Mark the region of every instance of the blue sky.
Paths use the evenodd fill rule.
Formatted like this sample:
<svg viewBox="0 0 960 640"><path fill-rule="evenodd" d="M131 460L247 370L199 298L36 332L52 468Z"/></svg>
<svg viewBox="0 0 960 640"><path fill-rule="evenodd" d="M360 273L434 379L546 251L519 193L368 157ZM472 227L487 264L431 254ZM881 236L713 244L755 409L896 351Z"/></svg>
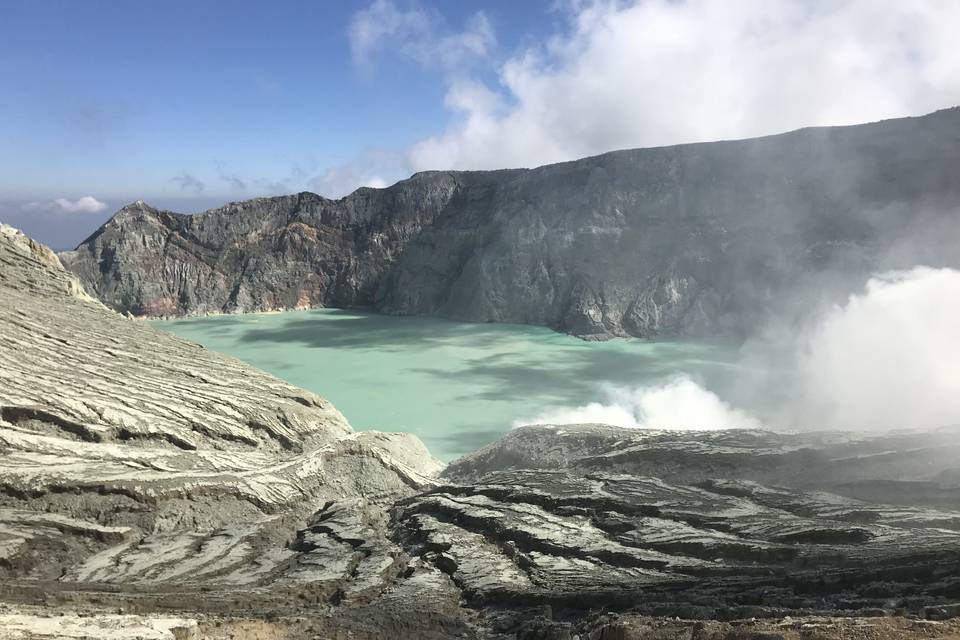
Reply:
<svg viewBox="0 0 960 640"><path fill-rule="evenodd" d="M960 28L959 3L919 0L915 2L654 0L640 2L371 0L348 2L0 0L0 218L59 248L74 245L123 204L141 198L162 207L191 212L239 199L308 189L336 198L361 185L383 186L420 169L530 166L621 148L755 135L816 124L840 124L921 113L960 102L960 61L951 42Z"/></svg>
<svg viewBox="0 0 960 640"><path fill-rule="evenodd" d="M0 158L2 173L18 183L3 187L29 194L47 189L47 170L64 171L62 185L66 189L121 191L142 186L151 189L175 167L194 172L210 171L218 161L228 170L266 179L284 179L294 164L322 166L343 161L361 148L400 148L433 131L444 118L442 82L437 82L437 71L401 58L381 57L375 66L353 63L347 31L351 18L365 3L331 2L80 2L28 1L5 2L0 29L0 73L3 79L0 125L5 149ZM519 4L527 9L504 20L499 38L522 38L521 19L531 25L543 17L533 4ZM477 3L447 2L433 9L438 19L461 25ZM496 5L483 9L492 21L504 16Z"/></svg>
<svg viewBox="0 0 960 640"><path fill-rule="evenodd" d="M232 199L308 188L312 179L363 154L403 149L438 130L447 119L443 98L446 88L441 69L379 51L364 60L353 59L348 31L353 17L370 2L100 1L3 0L0 5L0 220L15 204L78 198L89 195L108 205L102 217L125 203L141 197L162 206L194 211ZM405 6L428 15L435 33L454 32L481 9L496 29L497 49L514 47L551 20L550 3L455 1ZM388 166L382 181L401 177L397 167ZM26 217L41 217L37 206Z"/></svg>

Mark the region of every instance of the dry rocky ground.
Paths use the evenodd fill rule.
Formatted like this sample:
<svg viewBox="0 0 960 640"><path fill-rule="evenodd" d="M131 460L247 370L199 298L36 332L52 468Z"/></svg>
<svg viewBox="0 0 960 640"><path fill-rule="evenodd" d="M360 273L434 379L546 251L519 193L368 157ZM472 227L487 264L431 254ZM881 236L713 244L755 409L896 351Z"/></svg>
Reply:
<svg viewBox="0 0 960 640"><path fill-rule="evenodd" d="M375 636L331 628L324 619L306 615L271 619L198 615L191 617L120 614L94 610L54 610L36 607L0 605L0 640L77 640L93 638L100 640L129 640L135 638L146 640L337 640L391 637ZM960 620L934 621L901 617L811 617L762 620L751 619L725 622L625 616L606 616L579 633L566 629L549 636L530 634L529 638L546 637L573 640L912 640L931 639L954 640L960 637Z"/></svg>

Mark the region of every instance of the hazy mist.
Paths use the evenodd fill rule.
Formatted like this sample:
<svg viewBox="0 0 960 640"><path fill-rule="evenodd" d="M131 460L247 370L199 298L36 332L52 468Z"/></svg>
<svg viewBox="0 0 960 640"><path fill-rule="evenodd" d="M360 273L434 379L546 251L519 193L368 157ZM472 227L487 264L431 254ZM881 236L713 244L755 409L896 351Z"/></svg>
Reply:
<svg viewBox="0 0 960 640"><path fill-rule="evenodd" d="M841 302L821 307L799 322L771 323L765 331L744 343L740 365L723 391L717 391L679 371L661 384L630 389L610 388L601 390L599 401L582 406L552 409L516 424L593 422L647 428L704 429L765 427L789 430L820 429L869 430L933 428L960 423L960 283L960 270L921 267L873 275L862 288Z"/></svg>

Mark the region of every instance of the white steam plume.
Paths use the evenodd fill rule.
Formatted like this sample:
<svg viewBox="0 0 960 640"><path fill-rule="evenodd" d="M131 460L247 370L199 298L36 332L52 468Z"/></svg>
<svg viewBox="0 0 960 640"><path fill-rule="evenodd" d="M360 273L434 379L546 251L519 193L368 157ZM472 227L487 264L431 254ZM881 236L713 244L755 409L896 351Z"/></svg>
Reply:
<svg viewBox="0 0 960 640"><path fill-rule="evenodd" d="M753 343L750 358L737 370L754 372L743 381L736 402L725 401L683 374L658 385L633 389L606 389L606 400L574 408L558 408L514 424L603 423L626 427L688 429L752 428L873 430L929 428L960 424L960 270L917 267L910 270L886 273L869 279L863 292L850 296L844 304L830 307L801 336L792 338L790 344Z"/></svg>
<svg viewBox="0 0 960 640"><path fill-rule="evenodd" d="M606 403L596 402L570 409L557 409L543 413L533 418L515 421L514 427L526 424L554 424L599 423L625 427L661 429L698 430L732 428L752 428L760 426L755 418L730 406L712 392L705 389L684 374L659 385L640 387L634 390L612 387L606 390L608 398Z"/></svg>
<svg viewBox="0 0 960 640"><path fill-rule="evenodd" d="M871 278L863 294L852 295L845 305L834 307L819 322L798 354L797 372L800 383L797 406L789 407L788 418L814 426L849 429L930 428L960 423L960 270L918 267Z"/></svg>

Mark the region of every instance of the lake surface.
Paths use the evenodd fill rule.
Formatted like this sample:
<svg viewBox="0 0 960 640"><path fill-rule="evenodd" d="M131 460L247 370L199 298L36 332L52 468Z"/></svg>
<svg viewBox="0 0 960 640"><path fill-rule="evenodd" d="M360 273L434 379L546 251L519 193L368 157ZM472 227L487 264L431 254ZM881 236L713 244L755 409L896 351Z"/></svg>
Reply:
<svg viewBox="0 0 960 640"><path fill-rule="evenodd" d="M737 350L729 346L689 341L646 341L637 339L588 342L544 328L524 325L463 323L432 318L385 316L350 310L321 309L268 314L231 315L153 322L156 326L240 359L331 400L357 430L410 431L420 436L435 456L448 461L491 442L521 421L528 421L551 411L605 400L612 388L629 389L658 384L682 372L721 396L732 377Z"/></svg>

